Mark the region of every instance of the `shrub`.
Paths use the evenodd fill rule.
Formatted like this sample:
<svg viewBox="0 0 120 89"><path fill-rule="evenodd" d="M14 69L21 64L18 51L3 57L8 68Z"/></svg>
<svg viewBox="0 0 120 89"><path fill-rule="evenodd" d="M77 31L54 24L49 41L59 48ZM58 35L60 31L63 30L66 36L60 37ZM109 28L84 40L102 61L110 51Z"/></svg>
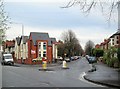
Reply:
<svg viewBox="0 0 120 89"><path fill-rule="evenodd" d="M117 55L119 61L120 63L120 48L118 48Z"/></svg>
<svg viewBox="0 0 120 89"><path fill-rule="evenodd" d="M104 52L102 49L94 49L92 50L93 56L99 57L103 56Z"/></svg>

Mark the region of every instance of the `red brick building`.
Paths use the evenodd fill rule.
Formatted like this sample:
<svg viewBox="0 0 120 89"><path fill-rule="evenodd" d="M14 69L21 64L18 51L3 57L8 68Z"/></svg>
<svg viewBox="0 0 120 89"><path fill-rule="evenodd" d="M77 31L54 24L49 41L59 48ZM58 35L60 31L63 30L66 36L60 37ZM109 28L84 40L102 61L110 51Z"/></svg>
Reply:
<svg viewBox="0 0 120 89"><path fill-rule="evenodd" d="M104 50L108 50L109 45L109 41L111 40L108 39L104 39L104 42L100 43L101 44L96 44L95 48L99 48Z"/></svg>
<svg viewBox="0 0 120 89"><path fill-rule="evenodd" d="M57 58L57 45L56 45L56 39L55 38L51 38L49 37L48 33L38 33L38 32L31 32L30 35L27 41L26 41L26 43L24 43L25 45L21 44L20 48L19 49L20 49L19 51L22 50L22 52L17 52L22 54L20 54L21 55L21 58L17 59L20 60L19 63L22 63L22 62L26 64L38 64L41 63L41 61L44 58L47 62L51 63L53 61L53 55L56 54L55 58ZM20 43L22 42L22 40L24 41L24 36L23 39L22 38ZM24 47L24 49L22 50L22 47ZM27 55L24 54L27 52ZM25 48L27 48L25 52ZM26 47L24 47L24 46L26 46ZM22 45L23 45L23 46ZM18 55L19 55L19 54Z"/></svg>
<svg viewBox="0 0 120 89"><path fill-rule="evenodd" d="M14 59L15 47L15 40L5 40L7 41L3 42L3 52L6 53L11 53L13 57L14 60L15 58Z"/></svg>
<svg viewBox="0 0 120 89"><path fill-rule="evenodd" d="M96 43L95 48L99 49L101 47L99 46L101 45L97 44Z"/></svg>
<svg viewBox="0 0 120 89"><path fill-rule="evenodd" d="M11 41L7 40L3 43L3 51L9 53L10 53L14 52L15 42L15 40L9 40Z"/></svg>

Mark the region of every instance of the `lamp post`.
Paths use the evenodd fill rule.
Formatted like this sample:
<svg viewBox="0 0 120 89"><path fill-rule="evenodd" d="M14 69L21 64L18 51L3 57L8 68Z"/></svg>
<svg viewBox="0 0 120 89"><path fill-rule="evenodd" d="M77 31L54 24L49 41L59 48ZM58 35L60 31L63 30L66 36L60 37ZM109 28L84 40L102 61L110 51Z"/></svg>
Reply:
<svg viewBox="0 0 120 89"><path fill-rule="evenodd" d="M24 43L24 27L23 23L11 22L9 23L14 24L18 24L22 26L21 28L22 30L22 39ZM24 50L23 45L22 43L22 50L21 48L22 56L22 63L24 63L24 57L23 59L24 53L23 48Z"/></svg>

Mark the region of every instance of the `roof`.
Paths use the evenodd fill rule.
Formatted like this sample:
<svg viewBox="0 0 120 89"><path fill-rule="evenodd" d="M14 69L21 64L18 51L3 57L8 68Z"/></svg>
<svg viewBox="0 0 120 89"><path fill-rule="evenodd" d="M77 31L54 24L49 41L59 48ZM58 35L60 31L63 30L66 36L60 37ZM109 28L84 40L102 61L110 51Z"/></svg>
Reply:
<svg viewBox="0 0 120 89"><path fill-rule="evenodd" d="M14 40L10 41L7 40L5 43L5 46L8 47L14 47L15 45L15 41Z"/></svg>
<svg viewBox="0 0 120 89"><path fill-rule="evenodd" d="M32 38L34 45L38 45L36 43L37 40L48 40L48 45L51 46L52 44L52 43L56 42L56 38L50 38L48 33L36 32L31 32L30 34Z"/></svg>
<svg viewBox="0 0 120 89"><path fill-rule="evenodd" d="M38 45L36 43L37 40L49 40L49 36L48 33L35 32L31 32L30 34L32 38L34 45Z"/></svg>
<svg viewBox="0 0 120 89"><path fill-rule="evenodd" d="M56 42L56 38L49 38L48 43L49 47L50 46L54 43Z"/></svg>
<svg viewBox="0 0 120 89"><path fill-rule="evenodd" d="M120 29L114 34L115 35L120 35Z"/></svg>
<svg viewBox="0 0 120 89"><path fill-rule="evenodd" d="M20 45L20 37L16 37L17 45Z"/></svg>
<svg viewBox="0 0 120 89"><path fill-rule="evenodd" d="M120 35L120 29L118 29L118 31L114 34L111 36L109 37L111 38L116 35Z"/></svg>
<svg viewBox="0 0 120 89"><path fill-rule="evenodd" d="M23 39L23 44L25 44L27 42L28 38L28 36L21 36L21 39Z"/></svg>

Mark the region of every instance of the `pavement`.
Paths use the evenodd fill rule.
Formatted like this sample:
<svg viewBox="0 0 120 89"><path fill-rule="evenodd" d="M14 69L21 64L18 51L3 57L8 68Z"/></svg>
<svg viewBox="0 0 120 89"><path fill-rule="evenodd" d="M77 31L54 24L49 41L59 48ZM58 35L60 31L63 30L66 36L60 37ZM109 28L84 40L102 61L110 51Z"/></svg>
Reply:
<svg viewBox="0 0 120 89"><path fill-rule="evenodd" d="M85 74L84 79L85 79L91 82L99 84L104 85L109 87L118 88L120 89L120 69L112 68L108 67L107 65L102 63L103 62L99 62L91 65L92 67L92 69L86 72L86 76Z"/></svg>

